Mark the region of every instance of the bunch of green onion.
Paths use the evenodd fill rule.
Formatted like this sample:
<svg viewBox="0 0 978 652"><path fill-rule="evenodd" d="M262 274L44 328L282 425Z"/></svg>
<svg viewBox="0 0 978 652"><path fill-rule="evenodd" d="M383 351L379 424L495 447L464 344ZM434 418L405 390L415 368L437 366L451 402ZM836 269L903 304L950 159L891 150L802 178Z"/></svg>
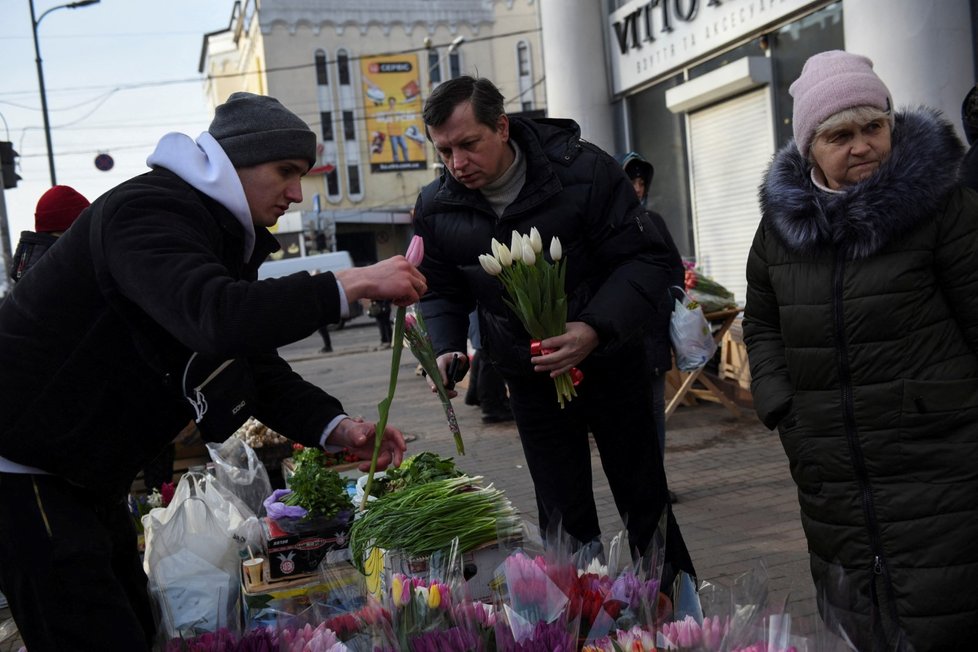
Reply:
<svg viewBox="0 0 978 652"><path fill-rule="evenodd" d="M353 561L360 571L365 573L364 562L370 548L402 551L408 557L424 556L446 548L458 537L458 551L466 552L498 539L509 539L521 533L521 519L504 493L490 485L484 488L476 484L482 477L461 476L417 485L383 496L369 504L369 508L356 519L349 533L350 548Z"/></svg>

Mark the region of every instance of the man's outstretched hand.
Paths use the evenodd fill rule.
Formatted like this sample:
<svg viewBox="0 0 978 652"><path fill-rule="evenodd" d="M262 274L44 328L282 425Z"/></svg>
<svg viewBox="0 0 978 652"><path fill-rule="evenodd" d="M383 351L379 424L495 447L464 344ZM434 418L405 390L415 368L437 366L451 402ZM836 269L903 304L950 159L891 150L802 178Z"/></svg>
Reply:
<svg viewBox="0 0 978 652"><path fill-rule="evenodd" d="M369 471L371 459L374 451L375 433L375 424L359 418L348 418L341 421L330 435L327 444L345 447L354 455L366 462L360 464L359 469L364 472ZM382 470L391 465L398 468L403 460L406 447L403 435L400 430L388 425L385 429L377 463L377 470Z"/></svg>

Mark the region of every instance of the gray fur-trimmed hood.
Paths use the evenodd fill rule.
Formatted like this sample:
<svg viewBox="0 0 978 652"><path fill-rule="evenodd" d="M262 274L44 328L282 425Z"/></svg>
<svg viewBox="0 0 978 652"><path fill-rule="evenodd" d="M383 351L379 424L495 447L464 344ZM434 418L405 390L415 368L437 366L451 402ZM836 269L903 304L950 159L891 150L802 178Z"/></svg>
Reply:
<svg viewBox="0 0 978 652"><path fill-rule="evenodd" d="M869 257L892 241L934 216L940 203L957 184L963 147L952 126L934 109L920 109L896 114L890 155L875 174L841 194L828 193L816 188L811 179L811 165L799 152L794 142L790 142L775 155L760 188L762 221L770 227L789 250L811 254L837 247L849 260Z"/></svg>

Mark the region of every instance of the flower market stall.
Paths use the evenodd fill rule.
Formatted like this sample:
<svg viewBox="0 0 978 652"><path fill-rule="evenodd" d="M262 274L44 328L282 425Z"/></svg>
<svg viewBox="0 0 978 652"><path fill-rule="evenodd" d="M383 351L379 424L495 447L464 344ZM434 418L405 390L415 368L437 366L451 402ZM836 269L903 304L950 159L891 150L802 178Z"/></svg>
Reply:
<svg viewBox="0 0 978 652"><path fill-rule="evenodd" d="M376 454L365 474L340 453L297 447L281 462L286 488L273 490L256 470L256 456L245 435L208 449L214 461L210 471L185 475L167 505L156 507L140 518L147 535L146 564L160 617L160 649L173 650L467 651L629 651L666 650L768 652L817 649L814 643L793 635L790 613L767 600L767 576L763 564L728 587L701 582L681 573L664 586L665 518L647 551L630 550L624 532L602 543L599 550L550 531L543 542L531 538L519 513L488 477L468 473L453 459L425 451L407 459L399 468L376 472ZM396 385L400 353L405 341L432 378L459 456L464 454L463 436L431 351L423 320L400 308L396 316L391 378L387 396L379 405L378 431L382 433ZM555 382L555 399L562 403L574 399L574 378ZM506 259L510 249L494 245L493 260ZM526 249L534 251L533 238L527 238ZM500 273L485 260L486 271ZM254 491L264 493L256 506Z"/></svg>

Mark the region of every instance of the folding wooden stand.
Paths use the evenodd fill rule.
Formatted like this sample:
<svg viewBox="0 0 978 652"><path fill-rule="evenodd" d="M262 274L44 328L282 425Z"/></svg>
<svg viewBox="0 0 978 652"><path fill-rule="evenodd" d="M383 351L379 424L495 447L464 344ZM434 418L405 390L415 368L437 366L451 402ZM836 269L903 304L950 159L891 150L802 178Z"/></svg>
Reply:
<svg viewBox="0 0 978 652"><path fill-rule="evenodd" d="M691 406L696 404L697 400L705 400L722 404L736 416L740 417L740 408L707 376L703 374L704 366L690 372L682 372L674 367L666 376L667 385L671 386L675 393L667 402L665 413L667 421L680 403ZM719 347L723 338L741 312L743 308L732 308L705 314L706 319L711 323L720 322L720 327L712 334ZM696 387L697 383L703 387Z"/></svg>

